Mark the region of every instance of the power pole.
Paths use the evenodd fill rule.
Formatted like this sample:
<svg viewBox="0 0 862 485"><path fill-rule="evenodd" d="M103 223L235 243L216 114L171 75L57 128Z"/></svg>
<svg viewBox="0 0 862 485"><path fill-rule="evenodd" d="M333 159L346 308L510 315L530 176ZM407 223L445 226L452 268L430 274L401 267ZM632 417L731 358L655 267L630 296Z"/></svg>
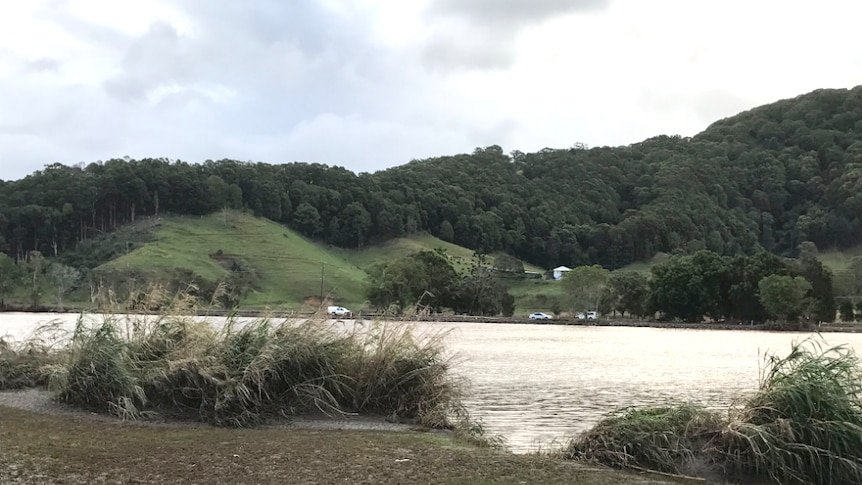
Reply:
<svg viewBox="0 0 862 485"><path fill-rule="evenodd" d="M320 299L322 305L324 301L324 289L325 267L325 262L321 261L321 272L320 293Z"/></svg>

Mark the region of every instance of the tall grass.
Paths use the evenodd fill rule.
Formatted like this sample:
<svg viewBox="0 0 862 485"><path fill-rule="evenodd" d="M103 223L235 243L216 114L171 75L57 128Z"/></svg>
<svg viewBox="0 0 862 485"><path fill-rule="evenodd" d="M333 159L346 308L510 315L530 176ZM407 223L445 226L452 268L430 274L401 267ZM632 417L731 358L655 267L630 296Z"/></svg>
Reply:
<svg viewBox="0 0 862 485"><path fill-rule="evenodd" d="M24 341L0 338L0 390L13 390L47 385L54 365L60 361L59 343L65 336L57 322L51 322L38 328Z"/></svg>
<svg viewBox="0 0 862 485"><path fill-rule="evenodd" d="M660 408L638 409L626 409L613 413L569 445L565 452L569 458L585 458L620 468L641 468L676 474L688 474L701 473L716 466L716 441L720 434L723 419L717 414L692 404Z"/></svg>
<svg viewBox="0 0 862 485"><path fill-rule="evenodd" d="M730 411L726 418L709 411L687 405L657 409L629 410L613 414L570 443L564 452L570 457L593 460L613 466L645 468L666 472L696 474L714 477L713 472L721 472L725 478L754 477L782 484L862 484L862 368L856 355L846 347L825 348L815 340L794 344L786 357L767 356L758 391Z"/></svg>
<svg viewBox="0 0 862 485"><path fill-rule="evenodd" d="M733 416L727 427L727 455L730 464L743 471L767 475L779 483L809 483L813 484L862 483L862 372L858 358L850 349L843 347L822 348L820 344L812 341L806 346L797 343L786 357L769 356L759 391Z"/></svg>
<svg viewBox="0 0 862 485"><path fill-rule="evenodd" d="M105 315L102 319L80 318L67 344L58 352L50 352L52 365L39 367L60 401L99 412L108 412L128 418L151 414L188 418L220 426L254 426L275 417L289 417L300 413L321 412L331 415L352 413L377 414L399 420L409 420L429 427L449 426L451 418L463 415L462 382L451 373L451 357L445 354L443 334L418 335L407 325L365 324L348 329L319 318L300 322L267 318L244 320L230 316L220 328L198 318L167 314L166 315ZM20 373L33 371L15 361L9 365ZM0 373L7 350L0 344ZM46 381L26 380L28 386Z"/></svg>

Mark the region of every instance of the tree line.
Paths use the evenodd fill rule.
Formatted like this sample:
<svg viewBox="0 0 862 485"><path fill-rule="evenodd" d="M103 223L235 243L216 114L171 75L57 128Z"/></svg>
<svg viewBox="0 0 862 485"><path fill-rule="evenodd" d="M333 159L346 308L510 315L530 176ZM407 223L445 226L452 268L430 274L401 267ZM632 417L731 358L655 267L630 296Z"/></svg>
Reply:
<svg viewBox="0 0 862 485"><path fill-rule="evenodd" d="M544 149L534 153L505 152L497 146L476 149L473 153L418 160L376 173L354 173L343 168L311 163L272 164L221 159L197 164L165 159L116 159L72 166L52 164L20 180L0 181L0 251L21 262L31 250L57 257L91 238L146 217L174 214L200 215L223 209L240 209L289 225L310 238L341 247L359 247L422 231L483 253L504 252L541 267L592 265L613 269L663 253L691 254L704 249L723 256L751 255L762 249L783 256L796 256L801 242L810 240L820 248L853 246L862 241L862 86L849 90L823 90L761 107L718 122L694 137L660 136L624 147Z"/></svg>

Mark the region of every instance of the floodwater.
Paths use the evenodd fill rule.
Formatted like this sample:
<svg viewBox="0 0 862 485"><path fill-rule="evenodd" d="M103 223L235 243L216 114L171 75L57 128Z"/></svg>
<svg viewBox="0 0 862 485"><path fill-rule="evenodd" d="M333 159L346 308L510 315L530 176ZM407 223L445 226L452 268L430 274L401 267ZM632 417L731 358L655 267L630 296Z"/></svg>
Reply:
<svg viewBox="0 0 862 485"><path fill-rule="evenodd" d="M469 323L413 323L417 332L449 331L445 342L456 356L455 371L471 381L471 393L466 404L474 417L480 419L487 433L503 437L509 449L515 452L526 452L558 446L595 424L607 413L623 407L660 405L683 402L695 403L722 410L756 389L766 354L786 355L792 343L813 336L809 333L540 325ZM24 339L41 323L54 319L65 322L67 328L72 328L78 315L56 315L9 313L0 315L0 334ZM844 344L862 353L862 334L826 333L816 337L830 346Z"/></svg>

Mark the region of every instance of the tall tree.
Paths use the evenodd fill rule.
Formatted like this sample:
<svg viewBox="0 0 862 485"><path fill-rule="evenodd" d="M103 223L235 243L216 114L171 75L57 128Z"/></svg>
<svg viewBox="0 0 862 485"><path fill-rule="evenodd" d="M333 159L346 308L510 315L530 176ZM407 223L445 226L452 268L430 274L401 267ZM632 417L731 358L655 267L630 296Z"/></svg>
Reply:
<svg viewBox="0 0 862 485"><path fill-rule="evenodd" d="M798 276L794 277L778 275L770 275L762 279L758 284L761 302L769 314L783 321L792 316L799 316L810 302L806 300L806 294L811 290L812 286L805 278Z"/></svg>
<svg viewBox="0 0 862 485"><path fill-rule="evenodd" d="M581 312L592 311L597 311L600 304L600 300L604 293L610 277L610 272L598 265L590 266L579 266L569 271L563 276L562 283L571 304L571 308L575 311Z"/></svg>
<svg viewBox="0 0 862 485"><path fill-rule="evenodd" d="M20 269L13 259L8 256L4 253L0 252L0 310L7 308L5 299L21 277L21 273Z"/></svg>
<svg viewBox="0 0 862 485"><path fill-rule="evenodd" d="M56 291L57 303L58 308L61 308L63 299L69 292L77 287L81 283L82 275L80 271L76 268L59 263L51 263L49 270L49 275Z"/></svg>

